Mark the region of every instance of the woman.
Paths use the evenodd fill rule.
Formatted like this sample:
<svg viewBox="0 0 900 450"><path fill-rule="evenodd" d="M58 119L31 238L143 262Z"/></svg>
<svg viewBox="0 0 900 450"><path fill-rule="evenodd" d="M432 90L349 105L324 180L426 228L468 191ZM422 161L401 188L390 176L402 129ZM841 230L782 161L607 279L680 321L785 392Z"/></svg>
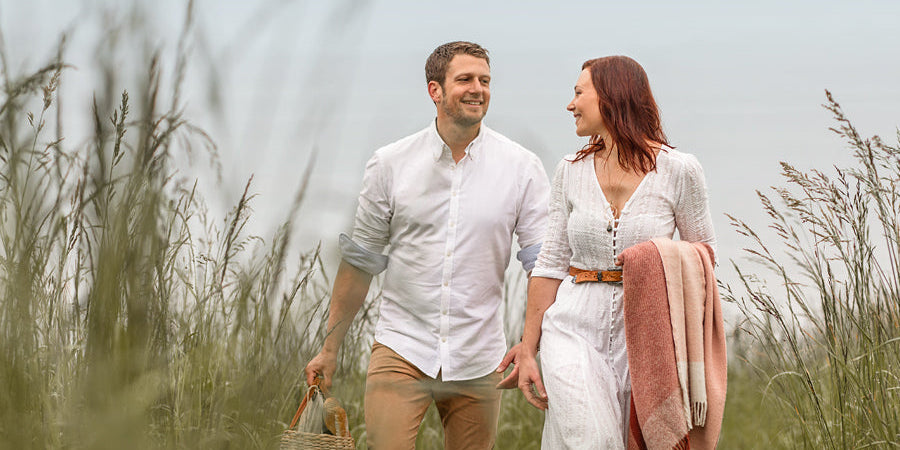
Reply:
<svg viewBox="0 0 900 450"><path fill-rule="evenodd" d="M681 240L715 244L702 169L694 156L674 150L667 142L645 72L637 62L625 56L610 56L585 62L567 110L574 114L577 136L590 136L590 142L575 155L566 156L557 166L552 187L549 228L529 284L527 312L519 364L519 387L532 405L547 410L542 441L544 448L624 448L629 414L630 387L623 319L623 290L620 282L574 282L578 271L602 271L619 264L617 257L625 248L658 237L672 237L677 228ZM540 343L543 383L535 357Z"/></svg>

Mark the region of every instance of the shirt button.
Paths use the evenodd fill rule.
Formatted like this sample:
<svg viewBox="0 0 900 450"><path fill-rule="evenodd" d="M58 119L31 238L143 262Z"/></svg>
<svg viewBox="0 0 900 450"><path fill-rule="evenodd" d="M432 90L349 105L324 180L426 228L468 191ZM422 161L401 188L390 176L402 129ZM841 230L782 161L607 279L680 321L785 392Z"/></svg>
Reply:
<svg viewBox="0 0 900 450"><path fill-rule="evenodd" d="M450 252L449 250L446 254L446 256L450 257L452 254L451 250Z"/></svg>
<svg viewBox="0 0 900 450"><path fill-rule="evenodd" d="M443 283L444 288L445 287L447 287L449 283L450 282L445 281Z"/></svg>
<svg viewBox="0 0 900 450"><path fill-rule="evenodd" d="M442 337L441 341L445 343L447 342L447 338L446 337Z"/></svg>

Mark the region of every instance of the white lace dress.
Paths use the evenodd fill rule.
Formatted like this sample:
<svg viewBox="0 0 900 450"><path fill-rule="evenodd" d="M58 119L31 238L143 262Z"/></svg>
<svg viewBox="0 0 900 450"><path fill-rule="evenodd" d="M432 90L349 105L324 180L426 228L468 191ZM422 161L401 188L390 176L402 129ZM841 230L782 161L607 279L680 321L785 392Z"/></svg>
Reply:
<svg viewBox="0 0 900 450"><path fill-rule="evenodd" d="M647 174L622 209L619 219L615 219L597 180L591 156L573 164L574 155L569 155L557 166L552 186L549 228L532 276L562 279L555 301L544 314L540 344L540 361L549 404L543 430L542 447L546 449L623 449L625 445L630 399L630 386L622 308L623 290L621 285L591 282L576 284L568 273L569 266L590 270L614 268L614 257L628 247L658 237L672 238L677 228L681 240L709 243L715 249L715 240L702 169L694 156L667 148L657 156L657 170Z"/></svg>

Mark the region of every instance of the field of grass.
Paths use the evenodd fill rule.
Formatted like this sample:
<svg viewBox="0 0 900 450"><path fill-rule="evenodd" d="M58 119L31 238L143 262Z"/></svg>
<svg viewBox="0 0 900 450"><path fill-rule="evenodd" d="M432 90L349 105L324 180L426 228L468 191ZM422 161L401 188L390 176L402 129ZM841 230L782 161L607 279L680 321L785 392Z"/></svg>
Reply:
<svg viewBox="0 0 900 450"><path fill-rule="evenodd" d="M304 391L302 368L321 345L332 271L323 264L318 248L292 252L294 223L302 220L303 188L294 197L283 225L272 236L252 236L246 229L252 214L252 182L225 218L211 215L193 181L183 179L172 161L187 153L202 153L216 160L215 140L183 116L180 85L161 88L161 75L168 67L158 56L149 59L141 81L123 93L107 83L96 90L92 110L93 134L86 143L65 141L58 94L67 69L62 44L57 58L23 75L14 74L0 45L0 360L0 449L113 448L275 448ZM735 229L749 238L750 263L735 264L743 286L723 288L724 299L740 306L745 317L731 338L729 392L720 448L900 448L900 197L900 150L877 139L862 140L830 96L827 106L836 116L836 130L856 153L858 166L804 174L784 164L786 186L760 198L780 241L766 242L750 227L734 217ZM366 447L362 405L367 347L370 341L377 290L356 321L343 346L335 395L344 401L360 449ZM538 449L543 416L513 390L503 394L498 449ZM431 408L421 429L418 448L439 448L443 437L436 411ZM180 54L171 66L172 78L181 81L187 59ZM507 299L522 299L522 279L507 284Z"/></svg>
<svg viewBox="0 0 900 450"><path fill-rule="evenodd" d="M741 287L724 289L724 298L739 305L745 316L739 331L744 341L737 356L765 386L759 402L759 414L778 421L765 438L779 440L771 445L795 448L900 448L900 257L900 146L888 144L878 137L862 138L829 92L825 106L833 114L836 124L831 130L843 139L853 154L856 163L848 167L802 172L787 163L782 163L786 186L774 188L774 196L758 193L776 237L768 242L742 220L732 218L736 230L748 238L752 263L732 266L740 275Z"/></svg>
<svg viewBox="0 0 900 450"><path fill-rule="evenodd" d="M194 182L183 179L174 162L186 153L203 152L215 162L215 141L182 115L179 86L160 89L165 64L156 54L134 89L114 93L111 80L95 91L92 110L82 112L92 118L93 134L86 143L67 142L63 137L59 92L67 67L61 43L58 58L25 75L14 75L0 44L3 86L0 110L0 382L0 448L275 448L305 389L301 370L321 344L331 282L317 247L291 256L293 227L304 192L297 192L284 224L271 236L253 236L247 232L253 197L250 179L241 198L225 217L212 217ZM365 437L362 410L366 349L371 340L372 301L358 317L345 342L339 370L343 377L333 393L343 400L361 448ZM509 391L500 434L506 448L534 448L541 416ZM422 448L440 441L439 421L432 410L422 433ZM179 57L173 67L174 79L182 79L185 58Z"/></svg>

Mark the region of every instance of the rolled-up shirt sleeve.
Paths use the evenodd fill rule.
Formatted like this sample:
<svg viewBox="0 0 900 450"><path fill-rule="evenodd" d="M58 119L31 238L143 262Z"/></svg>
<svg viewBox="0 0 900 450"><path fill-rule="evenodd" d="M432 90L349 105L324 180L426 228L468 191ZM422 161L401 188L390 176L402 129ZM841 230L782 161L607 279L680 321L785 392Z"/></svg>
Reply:
<svg viewBox="0 0 900 450"><path fill-rule="evenodd" d="M393 212L389 194L390 190L389 178L385 172L386 168L380 163L378 151L368 162L363 179L363 186L359 196L358 204L352 238L342 233L340 239L340 245L343 259L358 268L374 275L384 270L388 262L388 256L381 254L389 240L389 229Z"/></svg>
<svg viewBox="0 0 900 450"><path fill-rule="evenodd" d="M533 245L529 246L518 251L516 255L517 259L521 262L523 269L527 272L531 272L534 267L539 253L541 248L541 242Z"/></svg>
<svg viewBox="0 0 900 450"><path fill-rule="evenodd" d="M378 274L386 269L388 260L387 256L380 253L371 252L352 240L348 235L341 233L339 236L339 244L341 251L343 260L357 268L373 276Z"/></svg>
<svg viewBox="0 0 900 450"><path fill-rule="evenodd" d="M520 198L519 212L515 229L518 243L521 249L516 255L526 272L530 272L533 268L541 247L541 243L547 228L547 219L550 191L550 184L543 166L539 158L532 156L528 163Z"/></svg>

